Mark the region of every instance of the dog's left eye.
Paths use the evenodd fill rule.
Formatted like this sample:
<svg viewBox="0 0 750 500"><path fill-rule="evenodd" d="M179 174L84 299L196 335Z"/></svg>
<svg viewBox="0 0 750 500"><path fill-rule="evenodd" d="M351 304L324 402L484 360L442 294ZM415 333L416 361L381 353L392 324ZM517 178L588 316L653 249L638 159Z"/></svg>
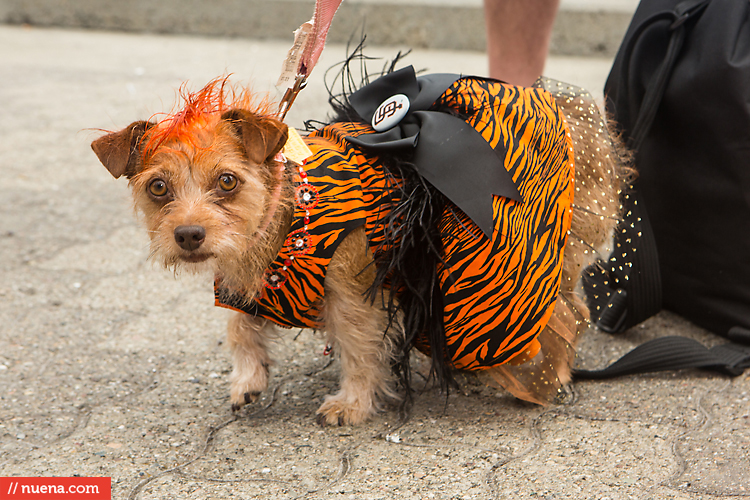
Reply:
<svg viewBox="0 0 750 500"><path fill-rule="evenodd" d="M154 179L149 185L149 192L154 196L158 198L164 197L168 192L168 187L165 181L161 179Z"/></svg>
<svg viewBox="0 0 750 500"><path fill-rule="evenodd" d="M238 185L238 181L236 177L230 174L222 174L218 180L218 186L222 191L229 192L235 189Z"/></svg>

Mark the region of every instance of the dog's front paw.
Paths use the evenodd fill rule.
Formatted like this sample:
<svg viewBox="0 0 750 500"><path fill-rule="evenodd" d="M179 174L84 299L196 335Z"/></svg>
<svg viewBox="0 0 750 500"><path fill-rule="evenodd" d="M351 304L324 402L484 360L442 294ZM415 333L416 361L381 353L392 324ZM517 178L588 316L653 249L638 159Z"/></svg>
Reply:
<svg viewBox="0 0 750 500"><path fill-rule="evenodd" d="M237 411L245 405L257 401L263 391L267 388L268 382L268 364L263 363L259 369L253 369L249 367L242 369L236 366L230 377L231 384L230 395L231 406L233 411Z"/></svg>
<svg viewBox="0 0 750 500"><path fill-rule="evenodd" d="M330 425L355 425L363 422L367 420L376 412L376 408L371 396L364 396L357 398L353 398L347 393L342 390L335 395L329 395L325 397L325 401L317 411L318 419L318 423L323 426Z"/></svg>

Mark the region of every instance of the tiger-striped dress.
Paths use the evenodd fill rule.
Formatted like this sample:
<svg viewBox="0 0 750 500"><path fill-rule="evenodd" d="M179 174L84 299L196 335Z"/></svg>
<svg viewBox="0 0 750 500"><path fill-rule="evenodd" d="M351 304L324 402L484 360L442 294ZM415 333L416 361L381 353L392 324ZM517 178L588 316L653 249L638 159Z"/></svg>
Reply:
<svg viewBox="0 0 750 500"><path fill-rule="evenodd" d="M560 287L563 253L571 222L574 172L572 146L565 120L550 94L539 88L523 88L477 78L461 78L440 96L436 105L455 109L493 147L501 141L506 152L504 163L522 197L520 202L496 196L493 200L494 230L489 240L469 218L453 206L445 211L439 227L444 249L444 263L437 270L443 297L447 355L456 369L477 370L503 364L515 358L532 358L539 346L536 337L550 319ZM288 327L319 327L320 305L324 295L325 270L337 246L351 230L364 225L373 251L384 248L381 221L387 209L398 200L381 162L344 139L373 131L366 124L334 123L304 138L313 153L301 170L296 189L297 204L289 237L275 261L266 270L264 290L250 306L226 290L217 289L217 305L243 310ZM424 335L415 344L420 350L430 353Z"/></svg>

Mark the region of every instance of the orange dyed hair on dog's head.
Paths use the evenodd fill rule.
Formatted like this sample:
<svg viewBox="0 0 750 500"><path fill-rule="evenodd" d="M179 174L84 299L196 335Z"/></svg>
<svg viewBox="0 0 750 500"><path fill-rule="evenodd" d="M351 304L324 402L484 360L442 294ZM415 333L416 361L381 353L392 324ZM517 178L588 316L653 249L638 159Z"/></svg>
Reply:
<svg viewBox="0 0 750 500"><path fill-rule="evenodd" d="M184 82L179 89L177 111L156 114L148 121L157 123L148 129L142 140L142 152L144 160L148 160L163 143L174 140L190 144L196 148L199 143L199 134L209 126L217 123L224 112L233 109L242 109L263 116L273 115L274 104L266 94L260 95L254 93L248 88L229 83L229 76L214 79L197 92L190 92Z"/></svg>

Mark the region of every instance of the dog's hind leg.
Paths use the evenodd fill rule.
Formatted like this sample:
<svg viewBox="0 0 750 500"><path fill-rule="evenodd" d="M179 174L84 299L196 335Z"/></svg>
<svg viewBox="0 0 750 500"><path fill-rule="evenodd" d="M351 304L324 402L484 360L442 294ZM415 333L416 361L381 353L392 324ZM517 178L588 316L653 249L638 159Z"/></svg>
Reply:
<svg viewBox="0 0 750 500"><path fill-rule="evenodd" d="M269 367L271 362L267 352L267 345L272 326L267 320L251 316L237 311L228 323L228 344L232 353L234 368L230 376L231 387L230 396L233 410L237 410L246 404L256 401L261 393L267 388Z"/></svg>
<svg viewBox="0 0 750 500"><path fill-rule="evenodd" d="M318 411L320 423L324 425L356 424L366 420L377 411L379 400L395 397L392 388L393 377L391 371L392 344L384 332L388 317L377 299L373 305L364 295L374 278L374 267L369 265L372 261L364 230L361 228L352 232L339 246L328 268L326 279L326 295L323 316L326 332L340 360L341 370L340 391L334 395L328 395Z"/></svg>

